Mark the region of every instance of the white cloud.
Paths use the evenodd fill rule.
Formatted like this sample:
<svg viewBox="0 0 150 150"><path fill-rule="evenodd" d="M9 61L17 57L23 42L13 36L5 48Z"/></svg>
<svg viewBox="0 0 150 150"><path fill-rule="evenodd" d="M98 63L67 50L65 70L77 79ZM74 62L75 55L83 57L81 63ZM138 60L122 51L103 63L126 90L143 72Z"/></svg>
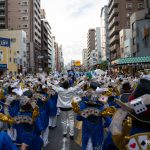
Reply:
<svg viewBox="0 0 150 150"><path fill-rule="evenodd" d="M72 59L81 59L82 57L82 49L87 47L86 46L87 38L87 33L89 28L94 28L98 26L100 26L100 13L101 7L102 7L106 4L108 0L41 0L42 2L42 6L46 11L47 18L52 28L52 32L56 37L57 42L63 46L63 52L65 63L67 63Z"/></svg>

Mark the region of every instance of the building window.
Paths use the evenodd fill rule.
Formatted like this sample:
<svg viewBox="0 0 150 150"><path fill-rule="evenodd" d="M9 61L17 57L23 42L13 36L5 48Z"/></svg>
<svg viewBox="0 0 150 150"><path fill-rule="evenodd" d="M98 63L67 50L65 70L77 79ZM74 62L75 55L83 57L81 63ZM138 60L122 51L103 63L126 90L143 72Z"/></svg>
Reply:
<svg viewBox="0 0 150 150"><path fill-rule="evenodd" d="M11 63L11 58L9 60Z"/></svg>
<svg viewBox="0 0 150 150"><path fill-rule="evenodd" d="M23 38L23 43L26 43L26 38Z"/></svg>
<svg viewBox="0 0 150 150"><path fill-rule="evenodd" d="M133 4L131 3L127 3L126 6L126 8L131 9L133 8Z"/></svg>
<svg viewBox="0 0 150 150"><path fill-rule="evenodd" d="M24 9L20 11L22 12L20 13L28 13L28 9Z"/></svg>
<svg viewBox="0 0 150 150"><path fill-rule="evenodd" d="M22 16L22 20L28 20L28 16L24 16L23 18Z"/></svg>
<svg viewBox="0 0 150 150"><path fill-rule="evenodd" d="M14 57L14 63L16 63L16 59Z"/></svg>
<svg viewBox="0 0 150 150"><path fill-rule="evenodd" d="M139 36L139 27L136 28L136 34L138 38Z"/></svg>
<svg viewBox="0 0 150 150"><path fill-rule="evenodd" d="M21 3L22 6L27 6L28 5L28 1L24 1L22 2Z"/></svg>
<svg viewBox="0 0 150 150"><path fill-rule="evenodd" d="M133 37L133 45L135 45L136 41L135 37L134 39Z"/></svg>
<svg viewBox="0 0 150 150"><path fill-rule="evenodd" d="M26 62L24 62L24 67L26 67Z"/></svg>
<svg viewBox="0 0 150 150"><path fill-rule="evenodd" d="M127 27L130 27L130 21L127 21Z"/></svg>
<svg viewBox="0 0 150 150"><path fill-rule="evenodd" d="M22 27L23 28L28 28L28 25L27 24L23 24Z"/></svg>
<svg viewBox="0 0 150 150"><path fill-rule="evenodd" d="M138 7L139 9L144 8L144 4L142 3L138 3Z"/></svg>
<svg viewBox="0 0 150 150"><path fill-rule="evenodd" d="M132 14L132 12L127 12L127 18L129 18Z"/></svg>
<svg viewBox="0 0 150 150"><path fill-rule="evenodd" d="M16 38L12 38L11 41L13 43L17 42L16 41Z"/></svg>
<svg viewBox="0 0 150 150"><path fill-rule="evenodd" d="M20 65L22 65L22 59L20 59Z"/></svg>
<svg viewBox="0 0 150 150"><path fill-rule="evenodd" d="M26 52L24 50L23 55L23 57L26 57Z"/></svg>

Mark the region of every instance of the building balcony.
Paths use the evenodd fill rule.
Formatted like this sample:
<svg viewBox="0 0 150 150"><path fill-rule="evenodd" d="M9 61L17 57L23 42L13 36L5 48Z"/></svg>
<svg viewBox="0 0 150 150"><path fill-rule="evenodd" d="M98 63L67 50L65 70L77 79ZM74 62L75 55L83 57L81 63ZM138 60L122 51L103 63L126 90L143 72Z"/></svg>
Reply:
<svg viewBox="0 0 150 150"><path fill-rule="evenodd" d="M108 7L110 7L113 1L114 0L109 0L108 5Z"/></svg>
<svg viewBox="0 0 150 150"><path fill-rule="evenodd" d="M52 62L52 60L50 59L48 59L48 63L51 64Z"/></svg>
<svg viewBox="0 0 150 150"><path fill-rule="evenodd" d="M108 11L108 15L110 15L112 11L115 7L115 6L119 4L119 0L111 0L112 2L110 6L109 7Z"/></svg>
<svg viewBox="0 0 150 150"><path fill-rule="evenodd" d="M119 35L114 35L110 40L110 45L113 44L117 41L119 41Z"/></svg>
<svg viewBox="0 0 150 150"><path fill-rule="evenodd" d="M110 51L112 52L117 50L117 45L114 45L110 47Z"/></svg>
<svg viewBox="0 0 150 150"><path fill-rule="evenodd" d="M109 35L109 37L112 37L116 32L119 33L120 29L119 30L119 26L115 26L111 29L113 30L110 30Z"/></svg>
<svg viewBox="0 0 150 150"><path fill-rule="evenodd" d="M115 23L119 22L119 21L118 17L114 17L113 19L108 26L109 31L115 24Z"/></svg>
<svg viewBox="0 0 150 150"><path fill-rule="evenodd" d="M119 13L119 9L118 8L114 8L111 14L110 14L108 18L108 22L110 23L114 16Z"/></svg>
<svg viewBox="0 0 150 150"><path fill-rule="evenodd" d="M5 22L4 21L0 21L0 25L5 25Z"/></svg>
<svg viewBox="0 0 150 150"><path fill-rule="evenodd" d="M0 18L4 18L5 16L5 14L0 14Z"/></svg>
<svg viewBox="0 0 150 150"><path fill-rule="evenodd" d="M110 58L112 61L117 59L117 53L112 53L111 56L111 58Z"/></svg>
<svg viewBox="0 0 150 150"><path fill-rule="evenodd" d="M5 0L0 0L0 3L5 3Z"/></svg>
<svg viewBox="0 0 150 150"><path fill-rule="evenodd" d="M0 6L0 10L5 10L5 7L4 6Z"/></svg>

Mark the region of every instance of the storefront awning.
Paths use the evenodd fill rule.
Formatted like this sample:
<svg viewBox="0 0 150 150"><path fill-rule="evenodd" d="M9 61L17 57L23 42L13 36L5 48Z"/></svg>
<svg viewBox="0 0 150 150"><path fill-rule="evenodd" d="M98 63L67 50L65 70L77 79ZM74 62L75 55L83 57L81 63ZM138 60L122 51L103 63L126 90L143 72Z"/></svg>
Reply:
<svg viewBox="0 0 150 150"><path fill-rule="evenodd" d="M119 65L130 64L143 63L150 63L150 56L146 56L144 57L131 57L125 58L121 58L115 61L116 64Z"/></svg>

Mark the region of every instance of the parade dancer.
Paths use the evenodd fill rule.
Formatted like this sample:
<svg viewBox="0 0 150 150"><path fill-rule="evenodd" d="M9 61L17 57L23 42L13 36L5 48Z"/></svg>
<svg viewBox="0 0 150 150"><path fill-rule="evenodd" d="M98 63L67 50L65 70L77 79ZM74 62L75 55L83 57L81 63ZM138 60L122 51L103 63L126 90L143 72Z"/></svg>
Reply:
<svg viewBox="0 0 150 150"><path fill-rule="evenodd" d="M39 130L41 133L41 138L42 138L44 143L44 147L46 147L48 143L48 139L49 131L48 127L49 121L50 110L49 101L48 103L49 98L48 89L44 86L42 87L41 83L37 91L36 92L38 93L36 97L37 101L37 104L39 108L39 115L36 120L37 125L38 123Z"/></svg>
<svg viewBox="0 0 150 150"><path fill-rule="evenodd" d="M36 124L35 120L37 117L39 113L39 110L35 102L32 98L33 95L31 91L26 89L21 89L20 86L16 85L16 89L15 87L12 91L17 94L17 98L19 102L19 107L19 109L16 109L18 107L18 104L18 103L14 103L14 105L17 105L17 107L14 107L15 109L12 109L12 107L10 106L7 112L11 117L11 113L12 115L12 116L15 121L15 124L12 125L13 129L15 129L17 133L16 142L17 143L19 144L24 143L27 145L29 150L41 150L43 143L42 139L40 138L40 134L38 124ZM11 95L12 97L11 102L13 102L13 99L16 100L16 97L13 98L13 95Z"/></svg>
<svg viewBox="0 0 150 150"><path fill-rule="evenodd" d="M2 131L0 131L0 150L19 150L17 147L13 142L6 132ZM5 115L2 113L0 113L0 121L1 121L8 124L14 124L16 123L14 119L11 117L7 115ZM21 146L21 150L25 150L27 147L27 145L23 143L22 143L18 146Z"/></svg>
<svg viewBox="0 0 150 150"><path fill-rule="evenodd" d="M57 121L57 114L58 110L57 105L58 94L53 90L51 90L51 95L49 101L48 101L50 109L50 113L49 116L50 114L49 119L49 129L53 129L57 127L57 123L56 125Z"/></svg>
<svg viewBox="0 0 150 150"><path fill-rule="evenodd" d="M72 98L77 92L80 88L80 87L84 85L84 81L78 84L77 86L73 87L69 87L69 82L66 80L65 80L62 85L62 87L57 87L49 83L47 84L50 86L58 93L58 96L57 107L59 107L61 111L61 121L63 129L63 136L66 137L67 135L67 128L68 128L67 124L69 123L69 125L70 133L69 131L70 139L72 139L73 141L74 137L74 113L73 113L71 104Z"/></svg>
<svg viewBox="0 0 150 150"><path fill-rule="evenodd" d="M112 120L108 117L104 117L102 114L102 111L104 111L104 104L97 99L99 99L97 93L97 92L104 91L99 89L96 93L96 90L98 86L98 84L94 82L93 81L90 85L90 87L91 89L87 91L87 95L83 97L82 101L81 101L77 103L74 101L72 102L73 108L74 111L78 114L77 119L78 121L82 121L83 122L82 127L82 150L102 150L103 146L104 139L104 135L103 128L104 128L108 127L111 121ZM103 124L103 117L105 121L105 124Z"/></svg>
<svg viewBox="0 0 150 150"><path fill-rule="evenodd" d="M122 107L118 109L113 118L112 122L110 126L110 130L112 134L112 138L115 144L119 150L131 150L136 149L145 150L149 150L150 148L148 144L146 144L146 141L150 140L150 127L149 129L150 121L150 116L149 118L150 110L149 106L150 104L150 77L141 78L136 88L133 92L130 97L130 102L124 103L118 100L115 101Z"/></svg>

